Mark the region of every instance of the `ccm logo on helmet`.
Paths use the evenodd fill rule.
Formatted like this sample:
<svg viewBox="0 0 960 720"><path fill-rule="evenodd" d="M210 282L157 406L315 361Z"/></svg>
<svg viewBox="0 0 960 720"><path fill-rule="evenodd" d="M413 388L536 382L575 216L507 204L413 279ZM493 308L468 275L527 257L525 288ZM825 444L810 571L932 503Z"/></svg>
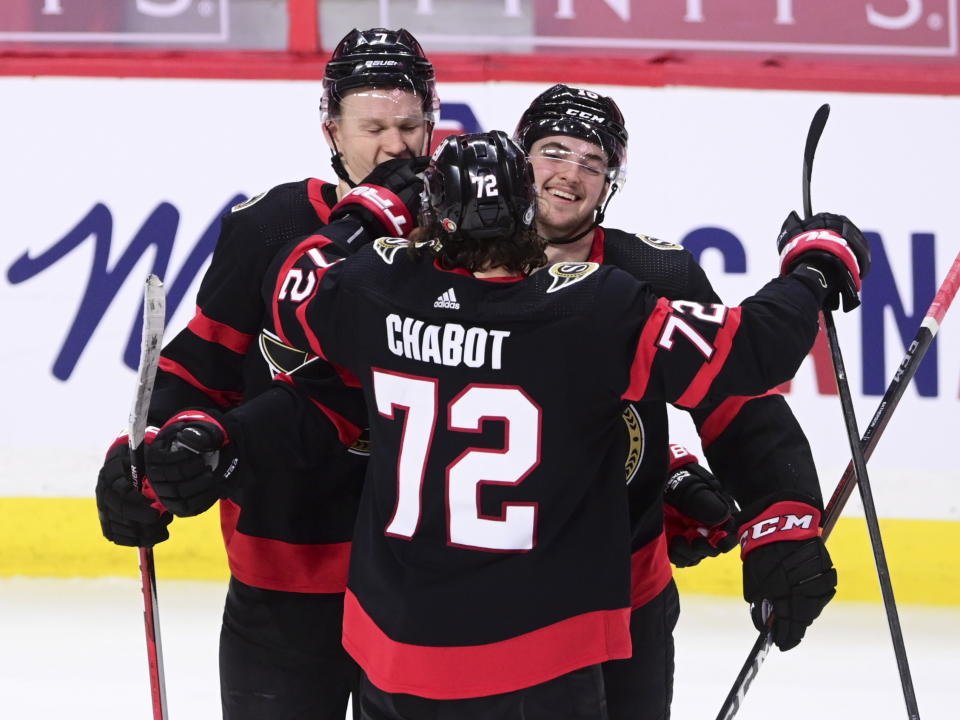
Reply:
<svg viewBox="0 0 960 720"><path fill-rule="evenodd" d="M604 124L607 120L603 117L590 112L571 109L567 109L564 114L576 117L593 122L593 123Z"/></svg>

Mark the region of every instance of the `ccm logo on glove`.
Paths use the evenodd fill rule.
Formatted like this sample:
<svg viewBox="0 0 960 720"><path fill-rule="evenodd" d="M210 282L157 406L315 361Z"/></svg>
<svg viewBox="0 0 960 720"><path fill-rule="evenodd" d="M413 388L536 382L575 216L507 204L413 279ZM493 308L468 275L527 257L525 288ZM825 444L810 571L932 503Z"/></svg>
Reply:
<svg viewBox="0 0 960 720"><path fill-rule="evenodd" d="M773 542L793 540L803 540L819 536L821 531L820 526L821 513L817 508L805 503L793 501L782 501L769 506L762 514L751 521L740 526L738 533L742 558L754 549Z"/></svg>

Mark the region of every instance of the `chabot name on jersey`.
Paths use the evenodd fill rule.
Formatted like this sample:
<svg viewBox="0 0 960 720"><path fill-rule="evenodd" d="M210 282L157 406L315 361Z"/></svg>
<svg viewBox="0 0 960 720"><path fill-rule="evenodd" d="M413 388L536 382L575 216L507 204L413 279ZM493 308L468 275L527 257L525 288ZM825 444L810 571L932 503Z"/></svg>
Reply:
<svg viewBox="0 0 960 720"><path fill-rule="evenodd" d="M509 331L491 330L475 327L468 327L455 323L446 323L442 325L427 324L420 320L391 314L386 317L386 336L388 349L395 355L419 361L454 367L462 364L475 369L486 365L492 369L501 369L503 341L511 335Z"/></svg>

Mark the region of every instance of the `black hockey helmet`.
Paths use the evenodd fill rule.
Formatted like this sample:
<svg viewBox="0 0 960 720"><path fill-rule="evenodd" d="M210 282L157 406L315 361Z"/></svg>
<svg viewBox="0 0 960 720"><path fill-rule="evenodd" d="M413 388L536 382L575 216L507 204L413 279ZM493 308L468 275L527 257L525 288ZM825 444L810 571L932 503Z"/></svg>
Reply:
<svg viewBox="0 0 960 720"><path fill-rule="evenodd" d="M608 181L622 187L625 179L628 136L623 115L613 98L590 91L558 83L536 97L520 118L514 137L518 144L529 153L533 143L544 137L552 135L568 135L596 144L604 150L608 159Z"/></svg>
<svg viewBox="0 0 960 720"><path fill-rule="evenodd" d="M421 98L423 110L429 122L436 122L439 104L436 92L434 69L415 37L406 29L392 30L381 28L363 30L353 29L339 42L325 68L321 109L324 119L335 113L347 91L359 88L397 88L411 91Z"/></svg>
<svg viewBox="0 0 960 720"><path fill-rule="evenodd" d="M422 225L438 222L443 242L455 241L459 237L475 240L487 240L510 236L533 228L536 210L536 196L532 168L523 150L502 131L449 136L437 148L424 175L423 207L426 217L422 219Z"/></svg>

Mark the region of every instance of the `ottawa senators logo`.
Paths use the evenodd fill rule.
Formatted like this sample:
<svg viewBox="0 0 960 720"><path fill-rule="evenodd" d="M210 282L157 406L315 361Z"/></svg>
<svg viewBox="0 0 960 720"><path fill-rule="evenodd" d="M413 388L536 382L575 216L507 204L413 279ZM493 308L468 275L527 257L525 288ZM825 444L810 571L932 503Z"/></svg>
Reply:
<svg viewBox="0 0 960 720"><path fill-rule="evenodd" d="M547 269L547 273L553 278L551 285L546 291L548 293L556 292L584 279L599 269L601 265L591 262L579 262L577 263L558 263L551 266Z"/></svg>
<svg viewBox="0 0 960 720"><path fill-rule="evenodd" d="M392 264L397 252L408 247L407 239L391 237L382 237L374 241L374 249L386 264Z"/></svg>
<svg viewBox="0 0 960 720"><path fill-rule="evenodd" d="M370 446L369 429L365 428L357 439L348 449L348 453L366 457L370 455Z"/></svg>
<svg viewBox="0 0 960 720"><path fill-rule="evenodd" d="M625 459L625 475L626 483L631 484L638 472L643 458L645 446L644 429L643 424L636 409L631 405L624 410L622 417L627 440L627 453Z"/></svg>
<svg viewBox="0 0 960 720"><path fill-rule="evenodd" d="M671 242L637 233L636 237L645 243L656 249L663 250L683 250L683 246Z"/></svg>
<svg viewBox="0 0 960 720"><path fill-rule="evenodd" d="M276 334L264 329L259 336L258 344L261 354L268 366L271 376L281 373L289 373L304 364L309 357L307 353L285 344Z"/></svg>
<svg viewBox="0 0 960 720"><path fill-rule="evenodd" d="M231 213L239 211L251 206L263 198L268 192L262 192L256 195L255 195L247 200L242 202L235 205L231 208Z"/></svg>

